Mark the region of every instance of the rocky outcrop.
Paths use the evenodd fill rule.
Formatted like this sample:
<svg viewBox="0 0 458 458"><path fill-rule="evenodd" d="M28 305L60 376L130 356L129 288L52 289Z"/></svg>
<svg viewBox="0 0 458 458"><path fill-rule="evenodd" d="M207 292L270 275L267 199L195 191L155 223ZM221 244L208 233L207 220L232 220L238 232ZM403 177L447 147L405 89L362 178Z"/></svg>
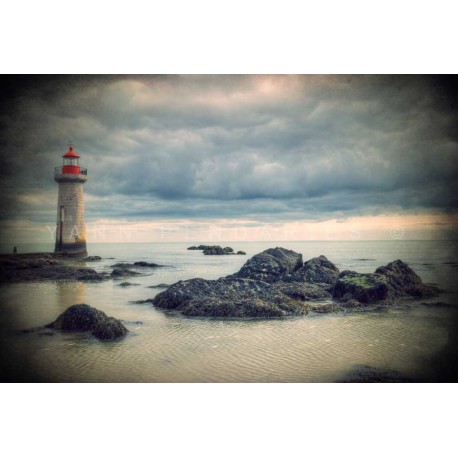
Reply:
<svg viewBox="0 0 458 458"><path fill-rule="evenodd" d="M249 259L237 273L215 280L193 279L176 283L154 297L141 303L151 302L159 308L178 311L186 316L202 316L232 318L273 318L307 314L308 312L321 313L370 310L393 305L396 299L402 297L418 297L438 293L437 288L422 283L420 278L402 261L396 261L378 269L374 274L362 274L346 270L342 272L323 255L303 263L301 254L279 247L269 249Z"/></svg>
<svg viewBox="0 0 458 458"><path fill-rule="evenodd" d="M256 255L249 259L235 276L238 278L246 278L260 280L272 283L280 280L286 274L292 274L302 267L302 255L290 250L278 247L269 249L261 253Z"/></svg>
<svg viewBox="0 0 458 458"><path fill-rule="evenodd" d="M136 286L140 285L137 283L123 282L117 285L118 286L124 288L131 286Z"/></svg>
<svg viewBox="0 0 458 458"><path fill-rule="evenodd" d="M63 261L50 254L32 254L28 255L22 255L0 256L0 282L22 282L52 280L83 281L100 281L105 279L105 276L97 272L93 269L84 267Z"/></svg>
<svg viewBox="0 0 458 458"><path fill-rule="evenodd" d="M216 245L201 245L197 246L193 246L186 248L189 250L202 250L204 255L246 255L246 253L242 251L237 251L237 253L234 252L233 248L229 247L223 247Z"/></svg>
<svg viewBox="0 0 458 458"><path fill-rule="evenodd" d="M93 336L101 340L115 340L124 337L128 331L120 321L112 317L108 317L105 313L86 304L76 304L70 307L53 322L45 327L63 331L82 332L91 332Z"/></svg>

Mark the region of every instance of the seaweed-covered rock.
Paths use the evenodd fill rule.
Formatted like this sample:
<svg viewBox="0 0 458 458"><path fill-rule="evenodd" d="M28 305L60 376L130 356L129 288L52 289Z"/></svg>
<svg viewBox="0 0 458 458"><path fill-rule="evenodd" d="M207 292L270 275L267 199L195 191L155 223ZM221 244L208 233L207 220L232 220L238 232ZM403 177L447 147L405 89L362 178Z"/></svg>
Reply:
<svg viewBox="0 0 458 458"><path fill-rule="evenodd" d="M291 250L277 247L266 250L261 253L256 255L249 259L235 276L239 278L247 278L261 280L270 283L278 282L286 274L290 274L302 267L302 255Z"/></svg>
<svg viewBox="0 0 458 458"><path fill-rule="evenodd" d="M345 270L340 274L333 290L333 298L346 301L353 299L363 303L373 302L386 299L389 297L390 291L385 279L383 276L376 274L362 274L352 271Z"/></svg>
<svg viewBox="0 0 458 458"><path fill-rule="evenodd" d="M308 309L307 305L295 300L279 291L272 285L265 282L248 279L228 278L222 278L218 280L211 280L195 279L178 282L156 296L153 300L153 304L158 307L171 310L176 310L187 316L203 316L241 318L270 318L306 314Z"/></svg>
<svg viewBox="0 0 458 458"><path fill-rule="evenodd" d="M340 272L338 268L324 256L322 255L311 259L303 264L304 265L295 272L293 277L298 280L313 283L318 283L333 284L336 282Z"/></svg>
<svg viewBox="0 0 458 458"><path fill-rule="evenodd" d="M64 331L81 332L86 332L90 331L96 337L105 340L116 339L125 336L128 331L120 321L108 316L103 312L86 304L75 304L62 313L55 321L45 327Z"/></svg>

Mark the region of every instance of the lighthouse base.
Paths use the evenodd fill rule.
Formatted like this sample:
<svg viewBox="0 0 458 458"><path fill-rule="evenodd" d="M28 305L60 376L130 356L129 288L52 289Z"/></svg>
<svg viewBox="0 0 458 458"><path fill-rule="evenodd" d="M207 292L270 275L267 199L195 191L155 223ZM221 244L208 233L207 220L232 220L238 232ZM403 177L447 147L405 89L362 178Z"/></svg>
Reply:
<svg viewBox="0 0 458 458"><path fill-rule="evenodd" d="M70 243L60 243L56 242L54 253L58 253L63 255L71 257L86 257L87 255L86 242Z"/></svg>

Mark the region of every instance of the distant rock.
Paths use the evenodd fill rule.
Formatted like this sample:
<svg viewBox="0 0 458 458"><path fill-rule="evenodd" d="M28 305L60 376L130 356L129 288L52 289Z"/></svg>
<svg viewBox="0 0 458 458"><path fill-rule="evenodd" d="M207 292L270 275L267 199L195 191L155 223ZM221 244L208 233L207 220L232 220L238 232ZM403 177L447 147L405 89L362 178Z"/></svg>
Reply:
<svg viewBox="0 0 458 458"><path fill-rule="evenodd" d="M99 256L89 256L85 258L81 261L86 262L93 262L100 261L102 258Z"/></svg>
<svg viewBox="0 0 458 458"><path fill-rule="evenodd" d="M126 287L132 286L136 286L140 285L137 283L123 282L117 285L117 286L125 288Z"/></svg>
<svg viewBox="0 0 458 458"><path fill-rule="evenodd" d="M86 304L76 304L70 307L53 322L45 327L63 331L82 332L91 332L93 336L101 340L115 340L124 337L128 331L120 320L108 316L103 312L92 307Z"/></svg>
<svg viewBox="0 0 458 458"><path fill-rule="evenodd" d="M162 265L154 263L150 263L143 261L137 261L139 262L129 263L117 263L111 266L113 268L119 268L123 269L134 268L154 268L165 267Z"/></svg>
<svg viewBox="0 0 458 458"><path fill-rule="evenodd" d="M197 246L193 246L186 248L189 250L202 250L204 255L245 255L246 253L242 251L237 251L237 253L234 252L233 248L229 247L226 247L222 248L221 246L217 245L201 245Z"/></svg>
<svg viewBox="0 0 458 458"><path fill-rule="evenodd" d="M113 269L110 275L112 278L116 278L132 276L137 276L141 275L140 273L133 271L129 269L125 266L121 267L120 267Z"/></svg>
<svg viewBox="0 0 458 458"><path fill-rule="evenodd" d="M147 287L150 288L168 288L170 285L164 283L160 283L160 284L149 286Z"/></svg>

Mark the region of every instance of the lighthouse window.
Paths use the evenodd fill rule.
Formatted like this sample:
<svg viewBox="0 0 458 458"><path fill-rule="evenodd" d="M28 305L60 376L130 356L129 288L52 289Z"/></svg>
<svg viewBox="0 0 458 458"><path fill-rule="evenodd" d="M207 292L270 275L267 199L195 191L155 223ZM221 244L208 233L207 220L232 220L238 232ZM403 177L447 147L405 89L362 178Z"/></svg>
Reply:
<svg viewBox="0 0 458 458"><path fill-rule="evenodd" d="M64 163L64 165L76 166L77 164L77 158L65 158Z"/></svg>

